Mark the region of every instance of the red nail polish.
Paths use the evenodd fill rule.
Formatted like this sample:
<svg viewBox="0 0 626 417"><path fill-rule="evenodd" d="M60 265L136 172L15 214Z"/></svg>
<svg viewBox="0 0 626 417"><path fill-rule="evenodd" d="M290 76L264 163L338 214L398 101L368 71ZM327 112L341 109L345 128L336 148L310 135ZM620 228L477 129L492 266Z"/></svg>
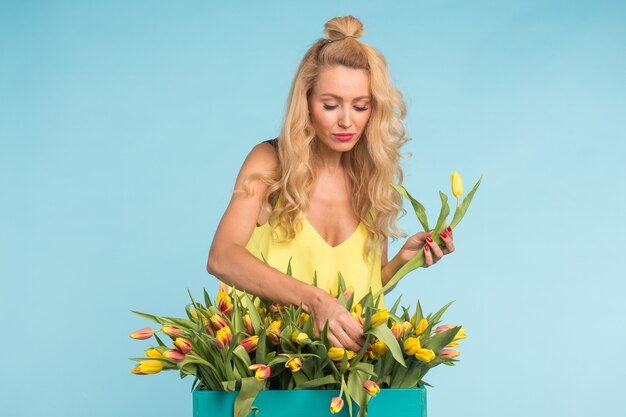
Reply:
<svg viewBox="0 0 626 417"><path fill-rule="evenodd" d="M427 236L426 239L429 243L432 243L433 242L432 238L431 238Z"/></svg>
<svg viewBox="0 0 626 417"><path fill-rule="evenodd" d="M448 225L447 230L449 233L453 231L452 230L450 226L449 227Z"/></svg>
<svg viewBox="0 0 626 417"><path fill-rule="evenodd" d="M445 239L449 236L444 232L441 232L440 235L440 236Z"/></svg>
<svg viewBox="0 0 626 417"><path fill-rule="evenodd" d="M425 245L424 248L425 251L429 251L430 249L428 245Z"/></svg>

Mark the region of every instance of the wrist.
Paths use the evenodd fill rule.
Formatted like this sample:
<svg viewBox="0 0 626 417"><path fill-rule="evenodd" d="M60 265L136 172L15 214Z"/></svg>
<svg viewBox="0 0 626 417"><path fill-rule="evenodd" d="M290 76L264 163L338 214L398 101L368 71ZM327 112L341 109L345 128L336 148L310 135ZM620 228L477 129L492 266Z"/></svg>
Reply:
<svg viewBox="0 0 626 417"><path fill-rule="evenodd" d="M301 302L303 311L307 313L307 314L311 314L315 307L317 305L321 302L324 291L314 286L310 285L306 285L302 292L303 296Z"/></svg>

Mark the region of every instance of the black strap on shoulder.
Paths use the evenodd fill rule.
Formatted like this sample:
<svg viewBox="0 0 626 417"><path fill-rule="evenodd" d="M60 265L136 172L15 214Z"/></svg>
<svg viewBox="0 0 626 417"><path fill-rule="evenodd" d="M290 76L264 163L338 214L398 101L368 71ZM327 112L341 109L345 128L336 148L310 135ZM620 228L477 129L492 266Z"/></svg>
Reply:
<svg viewBox="0 0 626 417"><path fill-rule="evenodd" d="M278 151L278 137L273 139L272 139L264 141L264 142L268 143L274 147L275 151L279 152Z"/></svg>

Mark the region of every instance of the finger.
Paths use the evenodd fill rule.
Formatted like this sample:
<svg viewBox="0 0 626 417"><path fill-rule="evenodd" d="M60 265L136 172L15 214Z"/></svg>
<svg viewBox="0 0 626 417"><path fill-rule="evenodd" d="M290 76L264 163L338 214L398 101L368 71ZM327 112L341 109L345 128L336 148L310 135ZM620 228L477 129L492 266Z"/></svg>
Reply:
<svg viewBox="0 0 626 417"><path fill-rule="evenodd" d="M343 347L342 343L338 340L336 336L330 331L327 334L327 336L333 347Z"/></svg>
<svg viewBox="0 0 626 417"><path fill-rule="evenodd" d="M438 260L442 257L443 257L443 252L441 248L436 244L432 238L428 237L426 238L427 242L427 243L430 247L433 256L433 260L436 262Z"/></svg>
<svg viewBox="0 0 626 417"><path fill-rule="evenodd" d="M429 246L428 243L425 245L424 246L424 267L428 267L432 265L433 263L433 259L431 251Z"/></svg>
<svg viewBox="0 0 626 417"><path fill-rule="evenodd" d="M340 341L341 342L343 347L352 351L356 352L360 351L361 347L342 329L337 332L337 337Z"/></svg>
<svg viewBox="0 0 626 417"><path fill-rule="evenodd" d="M365 339L363 335L363 330L361 326L350 316L348 321L344 328L350 340L354 341L358 347L359 351L365 343Z"/></svg>
<svg viewBox="0 0 626 417"><path fill-rule="evenodd" d="M453 252L455 248L453 242L452 235L445 232L440 232L440 236L445 244L446 248L449 252ZM448 229L450 229L449 226Z"/></svg>

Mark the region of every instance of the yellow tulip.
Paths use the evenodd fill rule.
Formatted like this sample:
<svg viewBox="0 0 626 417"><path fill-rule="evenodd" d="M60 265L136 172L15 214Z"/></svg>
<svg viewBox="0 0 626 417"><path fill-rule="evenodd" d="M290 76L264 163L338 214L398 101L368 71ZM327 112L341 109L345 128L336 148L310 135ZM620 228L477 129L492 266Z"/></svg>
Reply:
<svg viewBox="0 0 626 417"><path fill-rule="evenodd" d="M303 332L295 332L295 330L292 334L292 341L297 344L302 345L306 343L311 341L307 334Z"/></svg>
<svg viewBox="0 0 626 417"><path fill-rule="evenodd" d="M184 354L188 353L192 350L192 346L189 340L186 339L181 337L177 337L173 342L175 349Z"/></svg>
<svg viewBox="0 0 626 417"><path fill-rule="evenodd" d="M255 371L254 377L258 380L263 380L269 378L271 374L271 371L269 367L265 365L261 364L253 364L248 367L248 369Z"/></svg>
<svg viewBox="0 0 626 417"><path fill-rule="evenodd" d="M388 347L385 343L380 340L376 340L376 341L372 346L372 350L375 356L382 356L388 351Z"/></svg>
<svg viewBox="0 0 626 417"><path fill-rule="evenodd" d="M217 331L215 338L216 347L219 349L222 349L228 346L232 340L233 336L231 331L229 327L225 326ZM185 353L187 352L182 352Z"/></svg>
<svg viewBox="0 0 626 417"><path fill-rule="evenodd" d="M310 317L310 315L304 312L300 314L297 325L302 328L309 319Z"/></svg>
<svg viewBox="0 0 626 417"><path fill-rule="evenodd" d="M240 343L240 344L246 351L246 352L250 353L255 350L256 350L258 344L259 338L259 336L254 335L244 338Z"/></svg>
<svg viewBox="0 0 626 417"><path fill-rule="evenodd" d="M456 341L462 339L467 338L466 331L466 329L465 328L461 328L455 336L453 340Z"/></svg>
<svg viewBox="0 0 626 417"><path fill-rule="evenodd" d="M420 348L421 350L421 345L419 339L414 337L410 337L405 340L404 345L404 351L409 355L414 355Z"/></svg>
<svg viewBox="0 0 626 417"><path fill-rule="evenodd" d="M387 309L385 308L378 311L378 312L371 316L371 325L372 327L376 327L382 324L387 322L389 318L389 314Z"/></svg>
<svg viewBox="0 0 626 417"><path fill-rule="evenodd" d="M290 368L293 373L300 371L300 370L302 366L302 361L300 358L290 357L286 363L285 364L285 368Z"/></svg>
<svg viewBox="0 0 626 417"><path fill-rule="evenodd" d="M218 291L216 299L217 303L217 307L220 312L228 316L232 315L233 308L233 304L232 299L228 293L223 291Z"/></svg>
<svg viewBox="0 0 626 417"><path fill-rule="evenodd" d="M422 318L418 324L416 329L415 334L419 336L420 335L425 331L428 326L428 322L426 318Z"/></svg>
<svg viewBox="0 0 626 417"><path fill-rule="evenodd" d="M457 208L460 204L460 198L463 193L463 186L462 179L460 175L457 171L454 171L451 178L452 186L452 191L453 195L457 198Z"/></svg>
<svg viewBox="0 0 626 417"><path fill-rule="evenodd" d="M433 350L429 349L425 349L421 348L414 354L415 358L423 362L429 362L436 358L434 357L436 356Z"/></svg>
<svg viewBox="0 0 626 417"><path fill-rule="evenodd" d="M162 362L158 360L152 359L144 360L139 363L131 372L135 374L145 375L150 374L154 374L158 373L162 370L163 366Z"/></svg>
<svg viewBox="0 0 626 417"><path fill-rule="evenodd" d="M245 325L246 330L250 335L254 335L254 328L250 317L249 314L245 314L243 317L244 327Z"/></svg>
<svg viewBox="0 0 626 417"><path fill-rule="evenodd" d="M157 358L163 358L163 355L155 348L152 348L145 350L146 357L159 359Z"/></svg>
<svg viewBox="0 0 626 417"><path fill-rule="evenodd" d="M342 348L333 347L328 350L328 356L331 360L336 361L342 361L344 356L344 352L347 352L347 359L350 360L356 356L356 353L350 350L347 350L343 348Z"/></svg>
<svg viewBox="0 0 626 417"><path fill-rule="evenodd" d="M392 325L391 330L396 340L399 340L404 334L404 330L403 326L399 323L398 322L394 322Z"/></svg>

